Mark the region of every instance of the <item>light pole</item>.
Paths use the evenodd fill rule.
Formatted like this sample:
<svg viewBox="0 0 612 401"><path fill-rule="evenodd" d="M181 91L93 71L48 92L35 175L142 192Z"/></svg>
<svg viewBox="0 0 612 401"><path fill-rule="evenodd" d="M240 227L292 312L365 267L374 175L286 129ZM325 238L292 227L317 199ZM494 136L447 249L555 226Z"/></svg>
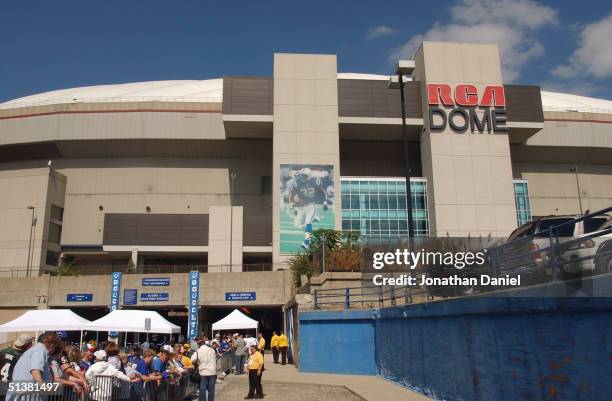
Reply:
<svg viewBox="0 0 612 401"><path fill-rule="evenodd" d="M28 277L30 272L31 259L32 247L32 233L34 225L34 219L35 207L31 206L27 206L27 210L28 209L32 211L30 225L29 241L28 246L28 256L27 260L26 277Z"/></svg>
<svg viewBox="0 0 612 401"><path fill-rule="evenodd" d="M583 209L581 197L581 192L580 187L578 174L578 170L577 166L573 166L568 170L575 173L576 184L577 188L578 197L580 212L581 216L583 213Z"/></svg>
<svg viewBox="0 0 612 401"><path fill-rule="evenodd" d="M230 273L233 269L233 198L234 180L236 177L236 173L230 170L230 253L229 257L230 265Z"/></svg>
<svg viewBox="0 0 612 401"><path fill-rule="evenodd" d="M399 60L396 66L397 84L392 76L388 85L389 88L400 89L401 117L402 117L402 132L405 174L406 197L407 217L408 230L410 250L414 250L414 224L413 219L411 198L412 198L410 181L411 173L409 162L409 151L407 134L406 129L406 115L405 108L404 85L404 75L408 76L411 75L415 68L415 64L413 60Z"/></svg>

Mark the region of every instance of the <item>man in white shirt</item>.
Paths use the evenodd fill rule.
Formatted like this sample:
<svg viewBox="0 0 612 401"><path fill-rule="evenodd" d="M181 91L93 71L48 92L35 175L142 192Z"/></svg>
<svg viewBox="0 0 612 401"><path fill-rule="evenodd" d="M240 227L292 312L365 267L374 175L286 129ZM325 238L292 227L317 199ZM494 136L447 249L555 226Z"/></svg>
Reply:
<svg viewBox="0 0 612 401"><path fill-rule="evenodd" d="M248 333L246 338L245 341L247 348L250 352L251 346L253 346L257 347L258 343L257 339L254 337L253 337L251 333Z"/></svg>
<svg viewBox="0 0 612 401"><path fill-rule="evenodd" d="M208 340L204 337L200 343L203 343L191 357L191 361L194 366L197 366L197 368L201 377L199 389L199 401L207 401L207 393L208 395L208 401L214 401L215 395L215 386L217 377L216 373L217 369L217 352L209 345L204 343Z"/></svg>

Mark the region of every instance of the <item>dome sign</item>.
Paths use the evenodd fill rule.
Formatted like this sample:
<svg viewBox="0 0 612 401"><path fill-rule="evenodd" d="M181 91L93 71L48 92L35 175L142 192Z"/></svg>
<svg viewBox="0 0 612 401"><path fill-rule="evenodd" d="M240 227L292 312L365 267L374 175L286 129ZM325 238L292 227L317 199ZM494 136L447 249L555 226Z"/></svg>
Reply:
<svg viewBox="0 0 612 401"><path fill-rule="evenodd" d="M427 92L429 111L429 126L432 131L441 131L446 129L447 125L454 131L458 133L472 132L507 132L506 101L504 87L500 85L494 85L486 86L480 95L477 87L472 84L457 84L454 89L449 84L427 84ZM452 106L452 110L441 106Z"/></svg>

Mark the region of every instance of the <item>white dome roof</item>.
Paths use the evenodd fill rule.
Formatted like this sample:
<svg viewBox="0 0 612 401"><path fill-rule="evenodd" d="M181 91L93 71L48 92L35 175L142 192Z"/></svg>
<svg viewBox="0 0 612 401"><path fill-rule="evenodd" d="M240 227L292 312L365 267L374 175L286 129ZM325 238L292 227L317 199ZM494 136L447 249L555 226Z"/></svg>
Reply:
<svg viewBox="0 0 612 401"><path fill-rule="evenodd" d="M102 85L65 89L41 93L8 101L0 104L0 109L56 104L87 102L125 102L148 101L187 102L222 102L223 79L209 79L207 80L176 80L139 82L109 85ZM545 111L569 111L599 113L612 113L612 101L608 100L555 92L543 91L541 93L543 107ZM384 80L388 80L390 76L384 75L353 73L338 73L338 79Z"/></svg>
<svg viewBox="0 0 612 401"><path fill-rule="evenodd" d="M210 79L208 80L180 80L154 81L81 87L52 91L28 96L8 101L0 104L0 108L10 108L56 104L87 102L124 102L147 101L192 102L222 102L222 79Z"/></svg>

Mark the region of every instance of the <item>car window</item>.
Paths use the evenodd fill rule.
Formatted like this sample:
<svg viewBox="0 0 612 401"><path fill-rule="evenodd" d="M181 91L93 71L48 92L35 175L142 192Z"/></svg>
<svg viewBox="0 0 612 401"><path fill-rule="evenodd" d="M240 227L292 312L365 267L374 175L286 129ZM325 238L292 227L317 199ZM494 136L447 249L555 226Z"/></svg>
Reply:
<svg viewBox="0 0 612 401"><path fill-rule="evenodd" d="M589 233L603 229L605 224L608 220L608 218L606 217L594 217L586 219L585 218L584 225L585 233Z"/></svg>
<svg viewBox="0 0 612 401"><path fill-rule="evenodd" d="M551 227L557 226L572 221L572 218L548 218L540 221L537 229L537 237L547 237L548 235L547 230ZM570 223L563 226L556 230L558 236L563 237L571 237L574 235L575 227L575 223Z"/></svg>
<svg viewBox="0 0 612 401"><path fill-rule="evenodd" d="M508 239L511 240L531 234L534 224L532 223L528 223L519 227L513 231L510 235Z"/></svg>

